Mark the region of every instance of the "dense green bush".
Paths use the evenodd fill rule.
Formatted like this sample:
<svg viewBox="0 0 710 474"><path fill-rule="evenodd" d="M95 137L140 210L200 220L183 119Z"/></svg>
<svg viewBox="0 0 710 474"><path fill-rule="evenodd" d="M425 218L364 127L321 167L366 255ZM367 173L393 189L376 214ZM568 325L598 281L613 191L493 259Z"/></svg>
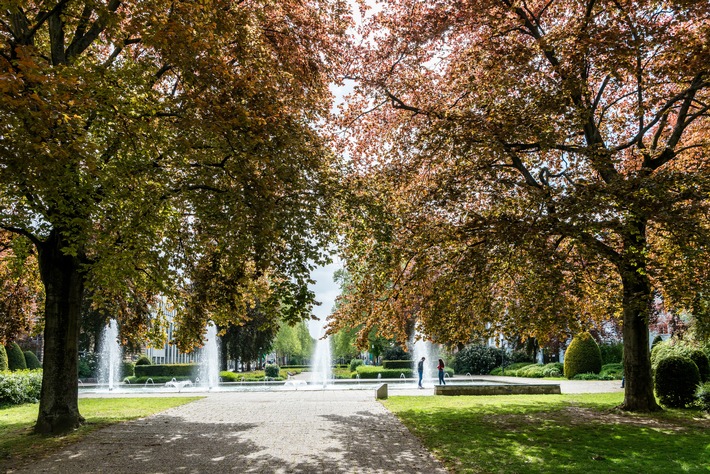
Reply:
<svg viewBox="0 0 710 474"><path fill-rule="evenodd" d="M195 364L155 364L151 365L145 365L135 366L135 377L154 377L158 376L173 377L193 377L198 371L198 366Z"/></svg>
<svg viewBox="0 0 710 474"><path fill-rule="evenodd" d="M520 377L533 378L556 377L561 377L563 373L563 364L555 362L546 364L533 364L524 362L520 363L512 364L503 371L500 367L491 371L491 375L502 375Z"/></svg>
<svg viewBox="0 0 710 474"><path fill-rule="evenodd" d="M664 341L661 335L659 334L660 335L656 335L653 340L651 346L651 350L658 344Z"/></svg>
<svg viewBox="0 0 710 474"><path fill-rule="evenodd" d="M152 360L151 362L150 358L145 355L141 355L137 360L135 363L136 366L141 365L152 365Z"/></svg>
<svg viewBox="0 0 710 474"><path fill-rule="evenodd" d="M514 350L507 356L507 360L512 363L524 363L522 362L534 363L534 357L530 354L524 351L520 350Z"/></svg>
<svg viewBox="0 0 710 474"><path fill-rule="evenodd" d="M21 370L13 372L6 371L0 373L0 405L11 404L33 403L37 401L40 395L42 379L42 370Z"/></svg>
<svg viewBox="0 0 710 474"><path fill-rule="evenodd" d="M706 382L699 386L696 391L695 395L700 406L703 411L710 413L710 382Z"/></svg>
<svg viewBox="0 0 710 474"><path fill-rule="evenodd" d="M123 361L122 360L120 369L121 371L121 376L124 377L137 375L135 373L135 364L131 362L127 361Z"/></svg>
<svg viewBox="0 0 710 474"><path fill-rule="evenodd" d="M412 357L411 353L405 351L402 347L396 345L389 347L385 348L381 355L384 360L392 361L393 360L407 360L411 361Z"/></svg>
<svg viewBox="0 0 710 474"><path fill-rule="evenodd" d="M5 345L0 344L0 372L2 372L8 370L8 362L6 350L4 346Z"/></svg>
<svg viewBox="0 0 710 474"><path fill-rule="evenodd" d="M351 372L355 372L357 369L357 367L361 366L364 364L363 360L359 359L352 359L349 366Z"/></svg>
<svg viewBox="0 0 710 474"><path fill-rule="evenodd" d="M619 342L617 343L604 343L598 346L600 350L602 361L602 365L610 364L615 363L621 363L623 359L623 343Z"/></svg>
<svg viewBox="0 0 710 474"><path fill-rule="evenodd" d="M659 361L671 355L673 355L690 358L693 360L693 352L698 351L704 352L702 349L702 345L694 342L672 338L657 344L651 351L651 363L654 371Z"/></svg>
<svg viewBox="0 0 710 474"><path fill-rule="evenodd" d="M36 355L31 351L24 351L25 360L27 365L27 369L31 370L40 369L43 367Z"/></svg>
<svg viewBox="0 0 710 474"><path fill-rule="evenodd" d="M17 343L13 342L8 346L6 348L8 360L8 369L11 371L22 370L26 370L27 366L24 354L23 352Z"/></svg>
<svg viewBox="0 0 710 474"><path fill-rule="evenodd" d="M413 365L413 360L384 360L382 363L382 367L385 369L412 369Z"/></svg>
<svg viewBox="0 0 710 474"><path fill-rule="evenodd" d="M274 378L279 377L279 374L280 368L278 365L274 364L266 364L264 368L264 372L266 377Z"/></svg>
<svg viewBox="0 0 710 474"><path fill-rule="evenodd" d="M682 408L694 402L696 389L700 382L700 376L697 365L690 359L683 356L672 355L659 361L656 368L654 379L654 386L656 394L662 404L668 407L678 408Z"/></svg>
<svg viewBox="0 0 710 474"><path fill-rule="evenodd" d="M599 347L593 337L587 331L574 337L565 353L564 362L564 373L566 378L571 379L576 375L582 373L600 373L602 365L601 353Z"/></svg>
<svg viewBox="0 0 710 474"><path fill-rule="evenodd" d="M702 350L698 349L694 349L689 352L688 357L695 363L699 370L700 377L702 382L707 382L710 378L710 361L707 356Z"/></svg>
<svg viewBox="0 0 710 474"><path fill-rule="evenodd" d="M91 352L80 353L78 365L79 378L83 379L92 378L96 378L98 373L98 354Z"/></svg>
<svg viewBox="0 0 710 474"><path fill-rule="evenodd" d="M473 344L465 347L455 355L453 366L456 373L460 374L464 374L468 373L474 375L489 374L492 369L498 365L497 360L502 353L500 349L485 346L478 344Z"/></svg>
<svg viewBox="0 0 710 474"><path fill-rule="evenodd" d="M601 380L621 380L623 376L623 364L619 363L611 363L603 365L599 375Z"/></svg>

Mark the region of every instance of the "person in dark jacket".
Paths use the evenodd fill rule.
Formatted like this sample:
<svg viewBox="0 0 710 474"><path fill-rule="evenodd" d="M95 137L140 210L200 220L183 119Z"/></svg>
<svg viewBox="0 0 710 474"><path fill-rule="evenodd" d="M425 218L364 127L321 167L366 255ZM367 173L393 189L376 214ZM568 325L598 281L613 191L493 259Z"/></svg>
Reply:
<svg viewBox="0 0 710 474"><path fill-rule="evenodd" d="M420 361L418 363L417 367L419 379L418 384L418 388L424 388L422 384L425 357L422 357Z"/></svg>

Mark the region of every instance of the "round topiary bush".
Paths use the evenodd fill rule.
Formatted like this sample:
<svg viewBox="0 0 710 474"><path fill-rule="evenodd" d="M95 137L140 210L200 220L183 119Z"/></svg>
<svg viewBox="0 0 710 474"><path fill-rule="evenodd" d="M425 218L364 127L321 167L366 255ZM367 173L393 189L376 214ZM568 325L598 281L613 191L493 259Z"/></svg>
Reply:
<svg viewBox="0 0 710 474"><path fill-rule="evenodd" d="M8 370L8 360L6 350L4 346L5 345L0 344L0 372Z"/></svg>
<svg viewBox="0 0 710 474"><path fill-rule="evenodd" d="M28 369L32 370L37 369L41 369L42 365L36 355L31 351L25 351L24 353L26 364Z"/></svg>
<svg viewBox="0 0 710 474"><path fill-rule="evenodd" d="M695 392L700 382L700 376L698 368L692 360L685 357L672 355L664 359L660 360L656 368L654 379L654 386L656 394L660 401L664 406L676 408L682 408L694 402L695 398Z"/></svg>
<svg viewBox="0 0 710 474"><path fill-rule="evenodd" d="M280 369L278 365L274 364L267 364L264 369L265 375L267 377L274 378L279 377L279 373Z"/></svg>
<svg viewBox="0 0 710 474"><path fill-rule="evenodd" d="M565 353L564 362L564 376L570 379L574 378L576 374L591 373L597 374L601 371L602 363L601 353L598 345L592 336L587 331L574 337Z"/></svg>
<svg viewBox="0 0 710 474"><path fill-rule="evenodd" d="M152 363L150 359L145 355L141 355L135 363L135 365L152 365Z"/></svg>
<svg viewBox="0 0 710 474"><path fill-rule="evenodd" d="M698 349L695 349L689 352L689 358L695 363L698 368L701 380L701 382L707 382L710 378L710 360L706 354L702 350Z"/></svg>
<svg viewBox="0 0 710 474"><path fill-rule="evenodd" d="M13 343L6 347L8 360L8 366L9 370L14 371L19 370L23 370L27 369L27 366L24 354L18 344L13 342Z"/></svg>

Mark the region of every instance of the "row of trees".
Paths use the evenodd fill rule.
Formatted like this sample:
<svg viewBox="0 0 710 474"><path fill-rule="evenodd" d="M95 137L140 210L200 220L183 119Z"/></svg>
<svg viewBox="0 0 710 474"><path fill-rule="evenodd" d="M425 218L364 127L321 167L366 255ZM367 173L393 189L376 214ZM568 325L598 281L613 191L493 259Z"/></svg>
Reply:
<svg viewBox="0 0 710 474"><path fill-rule="evenodd" d="M120 319L124 341L159 341L166 320L153 317L160 297L176 309L177 343L185 350L198 342L208 317L227 330L264 316L264 329L309 318L315 295L308 289L311 267L328 260L323 250L338 236L350 278L330 330L359 328L358 342L371 348L373 337L406 341L416 328L434 341L454 344L497 334L545 342L610 318L619 318L624 331L627 410L655 410L648 350L648 326L655 298L674 310L686 309L707 329L710 236L709 205L710 3L678 0L391 1L369 11L370 1L359 0L363 22L348 38L349 12L345 0L271 0L180 2L101 0L23 0L5 3L0 15L0 250L22 264L0 267L4 288L35 288L2 300L10 334L27 329L27 315L12 308L32 293L44 322L44 369L37 432L60 432L80 425L76 380L79 323L84 303ZM355 83L336 124L340 148L333 151L322 131L332 112L329 86L347 76ZM341 170L336 155L347 157Z"/></svg>

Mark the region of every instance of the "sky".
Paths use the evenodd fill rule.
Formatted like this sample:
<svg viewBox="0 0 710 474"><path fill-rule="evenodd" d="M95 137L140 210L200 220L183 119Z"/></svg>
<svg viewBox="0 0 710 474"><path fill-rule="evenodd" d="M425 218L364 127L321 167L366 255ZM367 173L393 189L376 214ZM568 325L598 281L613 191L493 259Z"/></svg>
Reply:
<svg viewBox="0 0 710 474"><path fill-rule="evenodd" d="M335 302L335 298L340 294L340 288L333 280L333 273L338 269L342 267L341 261L336 257L335 261L329 265L317 267L312 273L312 278L317 282L309 287L315 293L317 301L321 302L321 306L314 306L313 313L320 321L309 321L309 330L313 338L320 338L322 335L327 316L331 313Z"/></svg>

